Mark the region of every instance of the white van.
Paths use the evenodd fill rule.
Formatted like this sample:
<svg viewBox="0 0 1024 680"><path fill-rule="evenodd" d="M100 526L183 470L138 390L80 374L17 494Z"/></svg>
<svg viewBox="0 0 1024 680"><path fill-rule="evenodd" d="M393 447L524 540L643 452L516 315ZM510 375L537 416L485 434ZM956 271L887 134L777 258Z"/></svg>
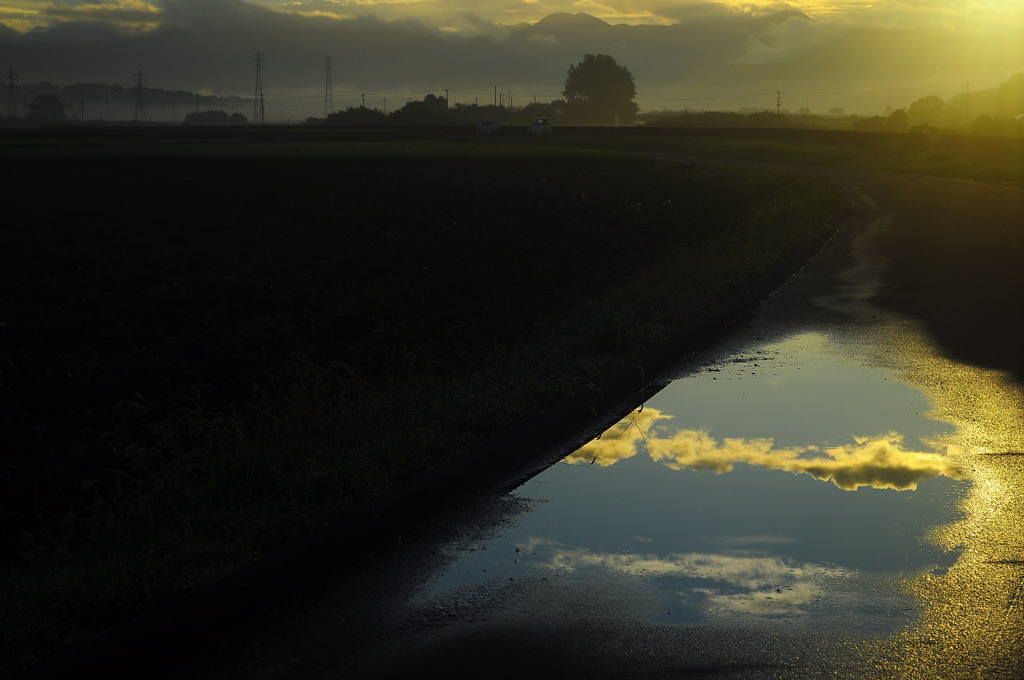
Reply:
<svg viewBox="0 0 1024 680"><path fill-rule="evenodd" d="M551 134L554 130L549 118L545 117L538 117L533 119L532 123L530 124L529 129L532 134Z"/></svg>

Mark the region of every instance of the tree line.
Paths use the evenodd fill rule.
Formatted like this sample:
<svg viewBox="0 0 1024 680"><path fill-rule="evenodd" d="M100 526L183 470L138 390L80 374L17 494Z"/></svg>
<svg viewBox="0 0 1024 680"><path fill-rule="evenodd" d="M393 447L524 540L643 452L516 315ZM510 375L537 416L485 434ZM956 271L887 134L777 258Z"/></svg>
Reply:
<svg viewBox="0 0 1024 680"><path fill-rule="evenodd" d="M1024 136L1024 73L1017 74L995 89L960 93L947 101L935 95L919 98L906 107L886 110L882 115L869 116L847 115L840 109L832 109L827 116L815 116L805 109L794 114L766 111L743 113L711 111L650 113L639 116L634 78L627 68L608 55L588 54L580 62L569 67L562 92L563 98L548 102L534 102L518 108L503 105L451 104L443 97L428 94L423 100L410 102L390 114L363 106L333 113L325 119L311 119L306 122L329 125L465 125L481 119L494 119L508 125L526 125L535 117L549 117L563 124L580 125L632 125L638 123L664 127L827 128L874 132L924 132L938 130L962 131L985 136Z"/></svg>
<svg viewBox="0 0 1024 680"><path fill-rule="evenodd" d="M322 118L307 118L305 124L347 126L470 125L480 119L494 119L505 125L527 125L534 117L548 117L558 124L611 126L641 124L670 127L800 127L842 129L876 132L905 132L947 130L989 136L1024 136L1024 73L1018 73L997 88L957 94L948 100L933 95L920 98L903 108L889 108L880 116L847 115L840 109L832 109L826 116L814 116L806 109L795 113L767 111L743 113L719 111L669 112L638 114L637 91L632 73L608 54L586 54L580 62L569 66L560 98L547 102L533 101L523 106L514 107L509 104L450 103L446 97L430 94L390 112L361 105L334 112ZM188 93L164 93L195 100L197 110L185 115L185 125L243 125L249 122L236 108L249 100L229 97L237 111L233 115L219 110L199 111L199 96ZM101 87L93 84L80 84L66 90L70 92L92 93L92 100L130 94L122 88Z"/></svg>
<svg viewBox="0 0 1024 680"><path fill-rule="evenodd" d="M905 132L936 129L955 130L967 130L976 134L990 136L1024 136L1024 73L1018 73L997 88L972 93L966 92L958 94L946 101L937 96L927 96L914 101L908 107L894 110L885 115L863 118L854 127L859 130Z"/></svg>
<svg viewBox="0 0 1024 680"><path fill-rule="evenodd" d="M626 67L618 64L612 56L600 54L586 54L580 62L569 67L562 92L563 98L548 102L534 102L515 108L501 104L486 105L459 103L451 105L446 98L429 93L421 100L411 101L391 113L364 106L352 107L330 114L324 119L308 118L307 124L359 126L371 125L465 125L481 119L493 119L509 125L526 125L535 117L553 118L563 123L579 125L633 125L639 110L634 77Z"/></svg>

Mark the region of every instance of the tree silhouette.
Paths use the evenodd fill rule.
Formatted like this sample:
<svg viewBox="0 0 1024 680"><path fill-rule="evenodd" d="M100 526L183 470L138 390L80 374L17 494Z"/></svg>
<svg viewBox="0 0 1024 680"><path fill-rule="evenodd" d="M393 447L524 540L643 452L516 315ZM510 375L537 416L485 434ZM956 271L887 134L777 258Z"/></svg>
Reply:
<svg viewBox="0 0 1024 680"><path fill-rule="evenodd" d="M600 54L587 54L580 63L569 67L563 91L566 101L567 114L581 122L605 124L632 123L640 107L635 103L636 91L633 76L627 68L618 64L611 56Z"/></svg>
<svg viewBox="0 0 1024 680"><path fill-rule="evenodd" d="M932 95L917 100L912 103L907 110L908 121L911 127L923 125L936 125L939 121L939 117L945 105L943 100L940 97Z"/></svg>
<svg viewBox="0 0 1024 680"><path fill-rule="evenodd" d="M897 109L890 114L886 119L882 129L886 132L900 133L909 131L910 127L906 111L902 109Z"/></svg>
<svg viewBox="0 0 1024 680"><path fill-rule="evenodd" d="M382 112L377 109L370 109L364 106L358 107L348 107L343 111L337 111L329 114L323 122L324 125L337 125L368 126L383 125L387 123L387 116Z"/></svg>
<svg viewBox="0 0 1024 680"><path fill-rule="evenodd" d="M187 125L214 126L235 125L246 125L248 121L244 115L237 113L232 114L229 116L226 112L218 110L211 110L202 112L193 112L186 115L184 122Z"/></svg>
<svg viewBox="0 0 1024 680"><path fill-rule="evenodd" d="M415 125L448 125L458 122L455 112L449 108L447 99L433 94L427 94L422 101L411 101L389 115L389 121L393 123Z"/></svg>

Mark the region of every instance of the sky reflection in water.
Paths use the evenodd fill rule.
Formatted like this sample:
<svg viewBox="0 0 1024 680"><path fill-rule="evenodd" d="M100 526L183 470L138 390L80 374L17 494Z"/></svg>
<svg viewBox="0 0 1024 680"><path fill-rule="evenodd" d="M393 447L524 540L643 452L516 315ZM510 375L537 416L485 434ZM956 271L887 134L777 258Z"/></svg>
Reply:
<svg viewBox="0 0 1024 680"><path fill-rule="evenodd" d="M955 451L938 450L928 443L950 434L951 426L928 418L926 397L883 370L845 358L824 334L810 333L754 346L680 378L616 426L516 491L534 505L505 534L470 552L434 586L434 592L493 579L507 582L510 578L623 579L642 586L648 620L670 623L726 623L748 625L783 619L794 625L830 626L873 633L890 632L907 623L917 607L902 580L930 571L940 575L957 560L957 553L929 539L933 529L957 520L957 504L969 487Z"/></svg>

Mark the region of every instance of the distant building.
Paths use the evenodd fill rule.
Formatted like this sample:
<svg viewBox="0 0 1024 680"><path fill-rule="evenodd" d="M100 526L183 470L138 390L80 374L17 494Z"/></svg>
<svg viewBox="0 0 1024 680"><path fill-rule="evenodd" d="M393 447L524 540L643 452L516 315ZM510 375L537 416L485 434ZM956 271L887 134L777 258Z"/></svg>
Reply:
<svg viewBox="0 0 1024 680"><path fill-rule="evenodd" d="M65 120L67 117L67 110L70 105L65 104L53 95L37 95L35 99L30 103L26 105L27 113L27 119L37 121L52 121Z"/></svg>

